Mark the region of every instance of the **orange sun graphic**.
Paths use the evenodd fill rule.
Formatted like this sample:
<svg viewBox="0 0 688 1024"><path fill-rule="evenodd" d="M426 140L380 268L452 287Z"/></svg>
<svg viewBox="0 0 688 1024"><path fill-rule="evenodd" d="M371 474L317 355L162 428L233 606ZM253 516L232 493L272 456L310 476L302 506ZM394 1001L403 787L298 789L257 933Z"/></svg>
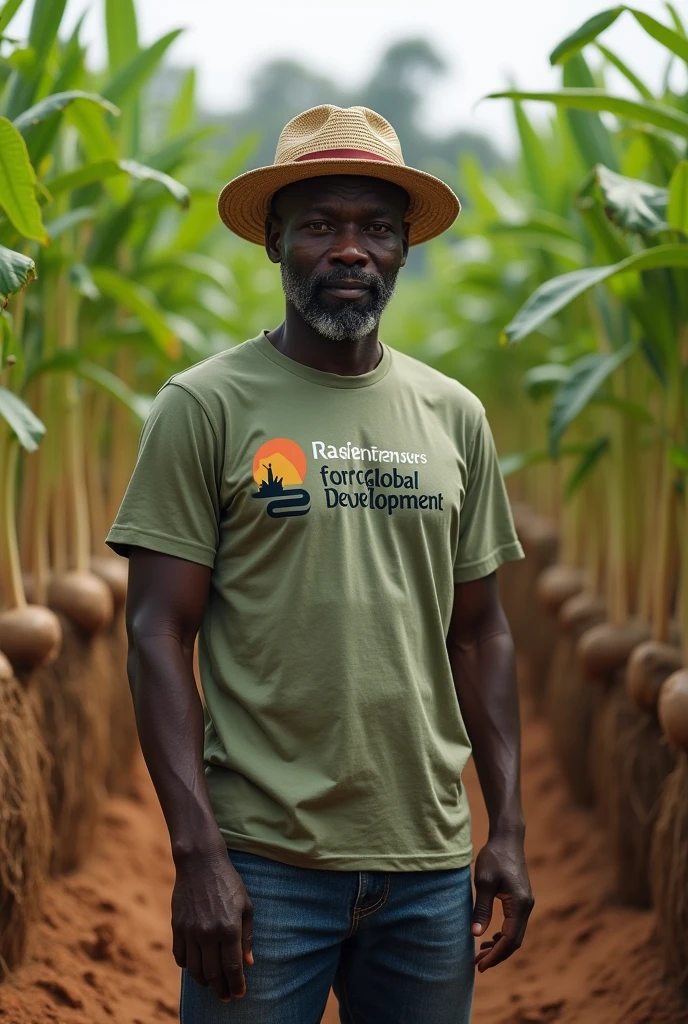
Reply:
<svg viewBox="0 0 688 1024"><path fill-rule="evenodd" d="M258 487L267 477L269 464L272 469L272 473L275 478L281 478L282 482L285 487L301 484L305 478L307 465L304 450L295 442L286 438L274 438L261 445L254 456L253 467L253 475Z"/></svg>

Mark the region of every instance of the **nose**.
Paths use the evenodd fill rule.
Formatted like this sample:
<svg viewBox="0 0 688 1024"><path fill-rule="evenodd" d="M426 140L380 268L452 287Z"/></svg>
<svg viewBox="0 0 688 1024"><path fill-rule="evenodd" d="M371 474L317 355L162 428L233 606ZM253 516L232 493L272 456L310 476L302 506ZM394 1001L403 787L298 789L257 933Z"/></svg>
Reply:
<svg viewBox="0 0 688 1024"><path fill-rule="evenodd" d="M332 265L350 267L356 266L365 267L369 262L369 257L354 231L345 231L337 234L329 254L329 261Z"/></svg>

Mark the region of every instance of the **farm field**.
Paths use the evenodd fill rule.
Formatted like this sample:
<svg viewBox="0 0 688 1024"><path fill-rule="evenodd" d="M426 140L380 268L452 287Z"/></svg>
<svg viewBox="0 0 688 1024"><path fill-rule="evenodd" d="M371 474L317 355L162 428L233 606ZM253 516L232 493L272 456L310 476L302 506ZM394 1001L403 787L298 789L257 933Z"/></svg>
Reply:
<svg viewBox="0 0 688 1024"><path fill-rule="evenodd" d="M525 947L510 961L477 980L473 1024L683 1024L687 1011L665 979L651 913L622 908L613 899L611 872L602 833L590 814L573 808L554 761L545 725L530 717L524 727L524 794L529 827L528 854L537 901ZM178 971L170 953L169 904L173 875L164 823L142 761L135 775L137 800L113 799L107 804L93 854L79 871L48 885L42 919L35 932L29 961L0 988L0 1019L12 1024L108 1024L160 1024L177 1018ZM486 828L477 782L471 766L466 779L474 815L474 837L478 843ZM323 1024L337 1024L336 1003L332 1000Z"/></svg>

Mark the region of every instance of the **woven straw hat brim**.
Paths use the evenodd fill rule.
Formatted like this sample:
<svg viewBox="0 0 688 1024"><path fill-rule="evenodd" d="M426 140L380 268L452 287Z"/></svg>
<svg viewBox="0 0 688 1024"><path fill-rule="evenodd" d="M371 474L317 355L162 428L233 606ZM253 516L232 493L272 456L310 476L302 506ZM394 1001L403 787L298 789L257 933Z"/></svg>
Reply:
<svg viewBox="0 0 688 1024"><path fill-rule="evenodd" d="M413 168L384 162L361 159L328 158L320 160L316 159L268 166L246 172L229 182L220 193L218 208L221 219L228 228L242 238L260 245L264 244L264 227L272 196L284 186L307 178L342 174L366 176L390 181L405 189L411 198L406 218L410 225L409 239L410 245L417 245L439 235L452 225L461 210L460 202L450 187L440 179L426 172Z"/></svg>

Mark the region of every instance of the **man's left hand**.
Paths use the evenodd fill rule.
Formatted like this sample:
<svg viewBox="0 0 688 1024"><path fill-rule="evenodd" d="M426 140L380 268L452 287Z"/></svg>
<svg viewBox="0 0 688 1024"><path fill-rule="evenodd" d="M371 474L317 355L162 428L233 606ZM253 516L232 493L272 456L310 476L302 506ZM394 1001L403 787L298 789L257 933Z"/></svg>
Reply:
<svg viewBox="0 0 688 1024"><path fill-rule="evenodd" d="M503 838L490 838L477 857L475 869L476 902L473 915L472 934L477 937L485 934L492 918L494 899L502 901L504 918L501 930L490 940L483 942L474 962L481 973L497 965L512 955L521 946L534 901L525 861L522 837L507 836Z"/></svg>

